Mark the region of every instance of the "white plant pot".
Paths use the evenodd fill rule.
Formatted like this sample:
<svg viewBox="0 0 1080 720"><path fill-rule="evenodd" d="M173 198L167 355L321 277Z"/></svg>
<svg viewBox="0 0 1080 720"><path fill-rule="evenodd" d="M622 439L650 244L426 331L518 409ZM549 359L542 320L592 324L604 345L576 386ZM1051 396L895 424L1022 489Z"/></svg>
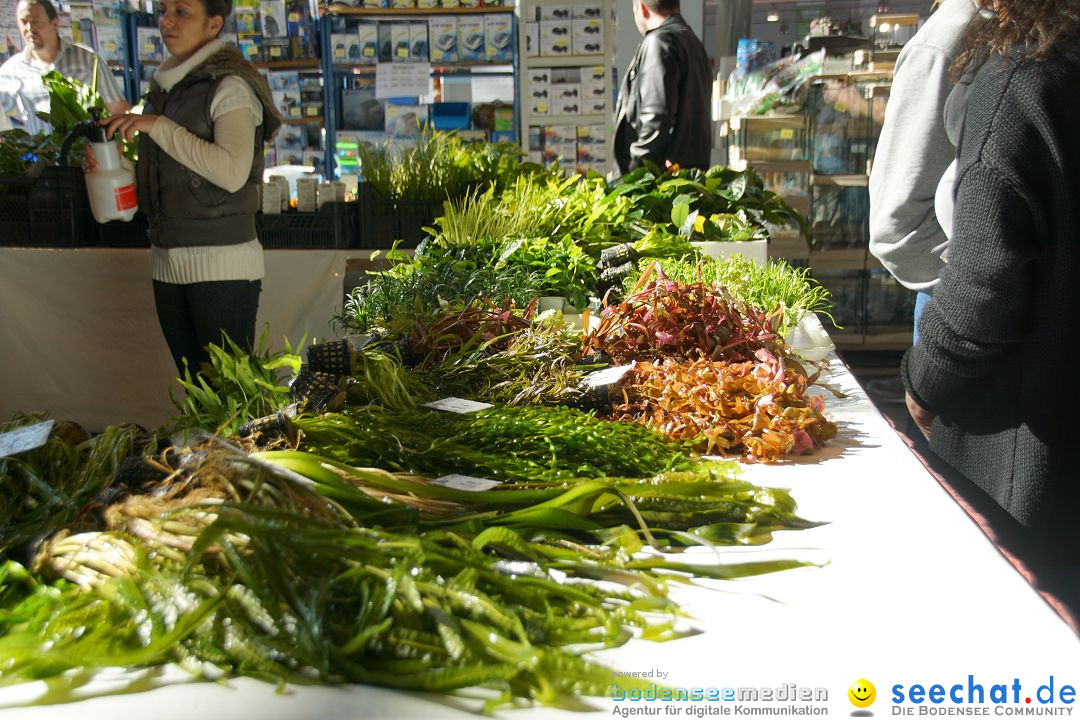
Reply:
<svg viewBox="0 0 1080 720"><path fill-rule="evenodd" d="M805 358L812 361L819 361L824 359L835 350L835 345L821 323L817 315L812 312L806 312L800 319L797 325L790 330L785 339L789 347Z"/></svg>
<svg viewBox="0 0 1080 720"><path fill-rule="evenodd" d="M539 298L538 308L538 312L542 313L551 310L556 310L560 312L565 312L565 306L568 304L565 298L560 296L548 296Z"/></svg>
<svg viewBox="0 0 1080 720"><path fill-rule="evenodd" d="M691 245L697 248L706 256L717 258L726 257L738 254L760 265L768 263L768 244L766 240L749 241L726 242L710 241L692 242Z"/></svg>

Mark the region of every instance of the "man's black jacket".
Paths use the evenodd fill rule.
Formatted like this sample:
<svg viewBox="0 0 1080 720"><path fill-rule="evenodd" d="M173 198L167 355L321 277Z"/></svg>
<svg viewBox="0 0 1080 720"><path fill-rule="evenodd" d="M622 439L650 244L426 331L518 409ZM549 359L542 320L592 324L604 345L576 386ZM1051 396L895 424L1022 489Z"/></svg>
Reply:
<svg viewBox="0 0 1080 720"><path fill-rule="evenodd" d="M645 35L623 81L616 113L615 155L620 171L626 173L641 165L646 158L663 168L665 160L684 167L708 168L710 162L711 94L711 70L703 45L682 17L677 12Z"/></svg>

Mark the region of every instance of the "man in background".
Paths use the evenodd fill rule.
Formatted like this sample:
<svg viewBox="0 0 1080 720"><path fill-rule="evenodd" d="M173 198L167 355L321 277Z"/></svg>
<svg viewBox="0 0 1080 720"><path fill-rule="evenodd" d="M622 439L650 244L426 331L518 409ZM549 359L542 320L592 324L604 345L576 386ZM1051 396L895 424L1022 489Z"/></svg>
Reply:
<svg viewBox="0 0 1080 720"><path fill-rule="evenodd" d="M668 163L686 167L708 168L710 160L711 114L711 70L706 52L701 42L679 13L679 0L632 0L636 25L644 37L624 77L616 111L615 157L621 174L630 172L648 160L661 167Z"/></svg>
<svg viewBox="0 0 1080 720"><path fill-rule="evenodd" d="M90 49L78 45L66 43L59 37L59 20L56 9L49 0L20 0L16 11L18 24L25 46L22 51L11 56L0 68L0 79L7 85L17 88L17 93L4 94L5 101L15 106L3 108L6 112L11 113L16 124L31 134L50 129L49 125L38 117L37 112L50 112L50 95L41 77L52 70L90 86L94 85L96 67L97 89L111 114L125 113L129 107L105 61Z"/></svg>

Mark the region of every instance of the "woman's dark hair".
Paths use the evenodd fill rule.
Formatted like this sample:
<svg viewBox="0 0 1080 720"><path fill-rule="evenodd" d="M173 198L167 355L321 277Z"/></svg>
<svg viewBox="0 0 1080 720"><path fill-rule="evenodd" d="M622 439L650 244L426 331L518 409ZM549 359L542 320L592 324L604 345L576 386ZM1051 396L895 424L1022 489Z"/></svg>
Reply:
<svg viewBox="0 0 1080 720"><path fill-rule="evenodd" d="M50 21L57 19L58 15L57 10L50 0L20 0L21 3L26 5L29 7L37 5L42 8Z"/></svg>
<svg viewBox="0 0 1080 720"><path fill-rule="evenodd" d="M231 13L233 6L232 0L200 0L205 10L208 17L221 16L223 19L228 17Z"/></svg>
<svg viewBox="0 0 1080 720"><path fill-rule="evenodd" d="M660 14L669 14L680 10L680 4L679 0L643 0L650 11Z"/></svg>
<svg viewBox="0 0 1080 720"><path fill-rule="evenodd" d="M1053 48L1064 42L1080 42L1080 0L980 0L980 5L988 7L975 16L968 29L963 42L962 50L952 68L954 77L959 77L970 67L991 55L1010 55L1038 60L1045 59Z"/></svg>

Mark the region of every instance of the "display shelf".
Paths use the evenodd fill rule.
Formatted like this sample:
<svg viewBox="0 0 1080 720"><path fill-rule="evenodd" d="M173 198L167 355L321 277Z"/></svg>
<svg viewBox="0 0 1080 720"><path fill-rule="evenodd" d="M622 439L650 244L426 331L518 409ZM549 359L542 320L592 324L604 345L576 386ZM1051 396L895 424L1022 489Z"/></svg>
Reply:
<svg viewBox="0 0 1080 720"><path fill-rule="evenodd" d="M567 115L563 114L555 115L534 115L530 113L525 115L529 125L544 124L578 124L582 125L599 124L604 123L608 119L606 115L599 114L581 115Z"/></svg>
<svg viewBox="0 0 1080 720"><path fill-rule="evenodd" d="M532 56L530 59L530 65L537 67L568 68L569 67L586 67L604 65L607 57L603 54L597 55L555 56Z"/></svg>
<svg viewBox="0 0 1080 720"><path fill-rule="evenodd" d="M252 63L255 67L264 69L273 70L308 69L318 69L320 66L320 60L315 57L310 59L286 60L277 60L254 62Z"/></svg>
<svg viewBox="0 0 1080 720"><path fill-rule="evenodd" d="M796 114L739 115L735 115L728 119L732 130L738 130L745 124L759 124L778 127L797 128L804 128L807 124L807 118L801 113Z"/></svg>
<svg viewBox="0 0 1080 720"><path fill-rule="evenodd" d="M815 174L811 176L811 184L816 186L829 187L867 187L869 182L869 176L866 174L841 174L833 175Z"/></svg>
<svg viewBox="0 0 1080 720"><path fill-rule="evenodd" d="M808 258L812 268L826 271L843 270L865 270L867 253L865 248L834 249L820 250L811 248Z"/></svg>
<svg viewBox="0 0 1080 720"><path fill-rule="evenodd" d="M296 118L283 118L282 122L287 125L304 125L317 124L323 127L324 123L324 119L321 115L316 117Z"/></svg>
<svg viewBox="0 0 1080 720"><path fill-rule="evenodd" d="M471 61L466 62L438 63L430 63L432 73L438 74L483 68L488 68L498 72L484 72L485 76L509 75L514 74L514 64L505 62ZM334 63L334 69L335 73L363 75L377 73L378 63L356 65Z"/></svg>
<svg viewBox="0 0 1080 720"><path fill-rule="evenodd" d="M740 171L745 170L749 166L759 173L770 172L805 173L809 176L812 172L812 163L808 160L753 160L739 159L728 164L731 168Z"/></svg>
<svg viewBox="0 0 1080 720"><path fill-rule="evenodd" d="M372 16L376 17L415 16L460 15L481 14L493 14L502 13L511 14L515 12L515 6L493 6L446 8L359 8L336 3L329 6L328 13L337 15L350 16Z"/></svg>
<svg viewBox="0 0 1080 720"><path fill-rule="evenodd" d="M615 84L614 60L615 38L614 0L595 0L587 5L599 6L600 15L577 15L578 4L563 3L558 0L518 0L519 11L518 16L519 56L521 60L521 98L532 98L534 89L551 88L554 94L560 86L577 85L583 88L579 98L592 100L583 109L600 110L600 99L604 101L604 112L579 114L533 114L527 105L522 107L520 135L522 146L530 160L543 164L547 156L566 155L576 141L562 140L554 150L548 146L553 141L545 129L555 125L604 126L603 143L590 142L588 148L579 148L576 157L590 157L590 161L576 165L579 171L593 170L606 174L614 163L613 140L615 134L610 102ZM580 22L592 26L591 42L600 41L603 53L555 55L539 53L544 46L543 34L545 23L564 23L571 31L558 37L579 42L574 25ZM545 18L545 9L572 7L571 17L562 16ZM529 54L529 39L537 44L535 54ZM600 78L588 68L604 68ZM565 47L572 53L575 48L571 45ZM539 79L533 86L532 79Z"/></svg>

